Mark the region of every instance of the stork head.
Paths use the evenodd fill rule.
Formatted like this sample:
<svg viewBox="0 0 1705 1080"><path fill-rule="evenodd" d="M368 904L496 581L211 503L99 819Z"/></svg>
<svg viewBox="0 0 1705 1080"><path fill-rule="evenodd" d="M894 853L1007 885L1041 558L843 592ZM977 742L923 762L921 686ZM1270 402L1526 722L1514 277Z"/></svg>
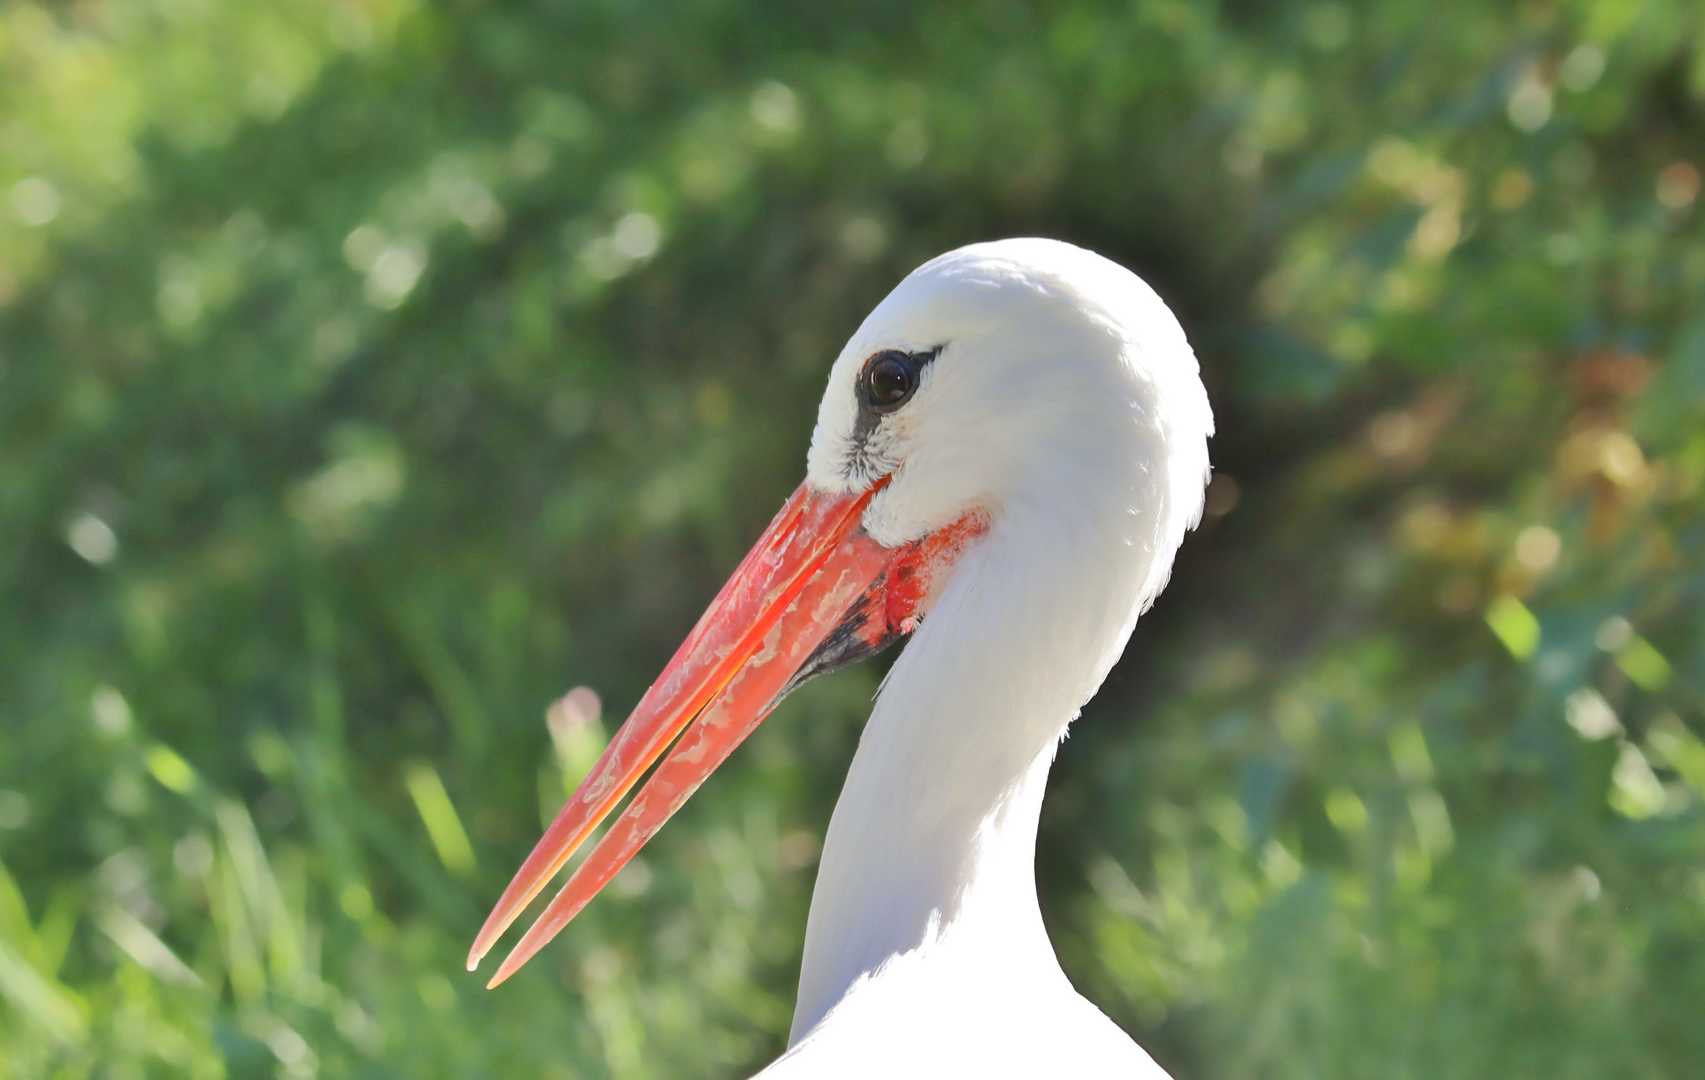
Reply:
<svg viewBox="0 0 1705 1080"><path fill-rule="evenodd" d="M1017 239L967 246L940 256L915 270L874 309L843 349L830 373L808 459L808 482L823 491L851 493L881 485L863 519L867 532L889 546L918 540L976 510L996 518L1037 500L1059 505L1075 491L1167 504L1156 522L1175 544L1199 514L1212 418L1193 354L1174 315L1149 287L1125 268L1084 249L1049 239ZM1146 495L1128 490L1145 475L1156 482Z"/></svg>
<svg viewBox="0 0 1705 1080"><path fill-rule="evenodd" d="M787 693L810 677L870 655L912 630L952 575L961 554L991 531L1026 521L1104 531L1117 545L1146 551L1131 589L1131 612L1160 588L1183 533L1199 516L1212 422L1195 359L1174 316L1148 287L1122 267L1083 249L1048 240L1011 240L959 248L916 269L872 312L837 357L821 404L804 481L731 578L529 857L486 922L469 956L470 969L654 762L668 756L498 970L491 985L504 980L579 912Z"/></svg>

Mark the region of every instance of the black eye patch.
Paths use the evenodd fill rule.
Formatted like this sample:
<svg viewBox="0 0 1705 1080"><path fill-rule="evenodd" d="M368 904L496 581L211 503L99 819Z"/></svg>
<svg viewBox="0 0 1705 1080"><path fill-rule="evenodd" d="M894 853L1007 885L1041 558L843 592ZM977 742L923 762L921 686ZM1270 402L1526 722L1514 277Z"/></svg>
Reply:
<svg viewBox="0 0 1705 1080"><path fill-rule="evenodd" d="M859 409L845 468L849 476L873 477L882 466L871 454L868 443L883 417L901 408L913 397L921 384L923 371L942 351L943 345L919 352L908 352L901 350L884 350L869 357L858 377L855 389Z"/></svg>

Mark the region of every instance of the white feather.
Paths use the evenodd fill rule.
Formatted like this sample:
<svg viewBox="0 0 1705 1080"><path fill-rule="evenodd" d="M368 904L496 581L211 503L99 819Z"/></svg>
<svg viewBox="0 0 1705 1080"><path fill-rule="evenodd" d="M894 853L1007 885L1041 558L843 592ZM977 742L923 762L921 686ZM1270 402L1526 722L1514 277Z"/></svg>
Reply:
<svg viewBox="0 0 1705 1080"><path fill-rule="evenodd" d="M1033 870L1037 824L1047 775L1058 742L1122 651L1137 618L1163 587L1182 537L1200 516L1213 419L1194 356L1173 313L1138 277L1102 257L1061 242L1029 239L974 245L943 255L910 274L866 319L833 366L810 453L809 480L825 490L855 490L890 472L893 481L873 500L863 524L883 544L909 542L978 509L990 515L989 534L961 557L931 612L891 670L868 722L829 828L812 904L790 1049L763 1077L1164 1077L1143 1051L1071 986L1058 965L1038 911ZM867 357L884 349L920 350L942 348L912 400L877 425L858 448L856 381Z"/></svg>

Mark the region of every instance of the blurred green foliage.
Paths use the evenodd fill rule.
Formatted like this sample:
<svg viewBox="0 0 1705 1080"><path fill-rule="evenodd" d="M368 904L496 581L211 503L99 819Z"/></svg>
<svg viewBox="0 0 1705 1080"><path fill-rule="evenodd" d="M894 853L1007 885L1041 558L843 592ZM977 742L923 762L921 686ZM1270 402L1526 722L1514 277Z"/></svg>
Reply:
<svg viewBox="0 0 1705 1080"><path fill-rule="evenodd" d="M799 473L826 365L867 308L918 261L972 239L1035 233L1082 242L1137 269L1178 309L1203 359L1220 424L1209 516L1123 662L1060 753L1038 856L1046 916L1071 976L1181 1078L1685 1077L1705 1062L1705 227L1705 12L1686 0L892 4L421 0L6 0L0 22L0 1077L739 1077L779 1052L787 1027L814 854L878 673L871 664L814 684L787 704L568 934L496 994L461 970L477 922L608 728L636 698Z"/></svg>

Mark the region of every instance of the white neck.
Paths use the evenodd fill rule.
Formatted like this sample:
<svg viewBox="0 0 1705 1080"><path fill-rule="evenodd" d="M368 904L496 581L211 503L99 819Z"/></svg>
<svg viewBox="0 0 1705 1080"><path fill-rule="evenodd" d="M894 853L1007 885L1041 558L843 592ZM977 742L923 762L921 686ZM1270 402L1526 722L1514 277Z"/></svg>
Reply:
<svg viewBox="0 0 1705 1080"><path fill-rule="evenodd" d="M1005 982L1019 996L1040 992L1039 979L1069 992L1045 933L1033 884L1035 839L1048 770L1060 737L1119 654L1145 598L1158 552L1148 515L1132 515L1129 486L1099 509L1058 492L1001 515L983 542L966 553L935 608L895 664L864 732L830 825L809 917L800 986L790 1043L797 1043L863 978L910 959L927 959L933 970L959 964L954 981L980 986Z"/></svg>
<svg viewBox="0 0 1705 1080"><path fill-rule="evenodd" d="M890 1037L909 1017L955 1007L979 1020L961 1031L959 1042L979 1041L1028 1003L1065 1003L1079 1017L1111 1029L1111 1023L1075 995L1059 970L1040 917L1034 885L1034 848L1047 772L1059 739L1120 654L1138 615L1162 588L1179 544L1200 513L1212 417L1190 345L1163 301L1135 277L1096 255L1049 241L1013 240L965 248L924 265L873 311L837 358L813 437L807 477L822 490L849 493L887 477L862 519L869 536L891 546L919 539L975 510L990 514L990 531L954 566L942 594L893 668L866 727L830 824L810 913L791 1045L850 1028L821 1021L833 1011L867 1017L866 1002L879 1001L889 1010L868 1031ZM882 349L935 348L916 400L870 428L856 389L867 359Z"/></svg>

